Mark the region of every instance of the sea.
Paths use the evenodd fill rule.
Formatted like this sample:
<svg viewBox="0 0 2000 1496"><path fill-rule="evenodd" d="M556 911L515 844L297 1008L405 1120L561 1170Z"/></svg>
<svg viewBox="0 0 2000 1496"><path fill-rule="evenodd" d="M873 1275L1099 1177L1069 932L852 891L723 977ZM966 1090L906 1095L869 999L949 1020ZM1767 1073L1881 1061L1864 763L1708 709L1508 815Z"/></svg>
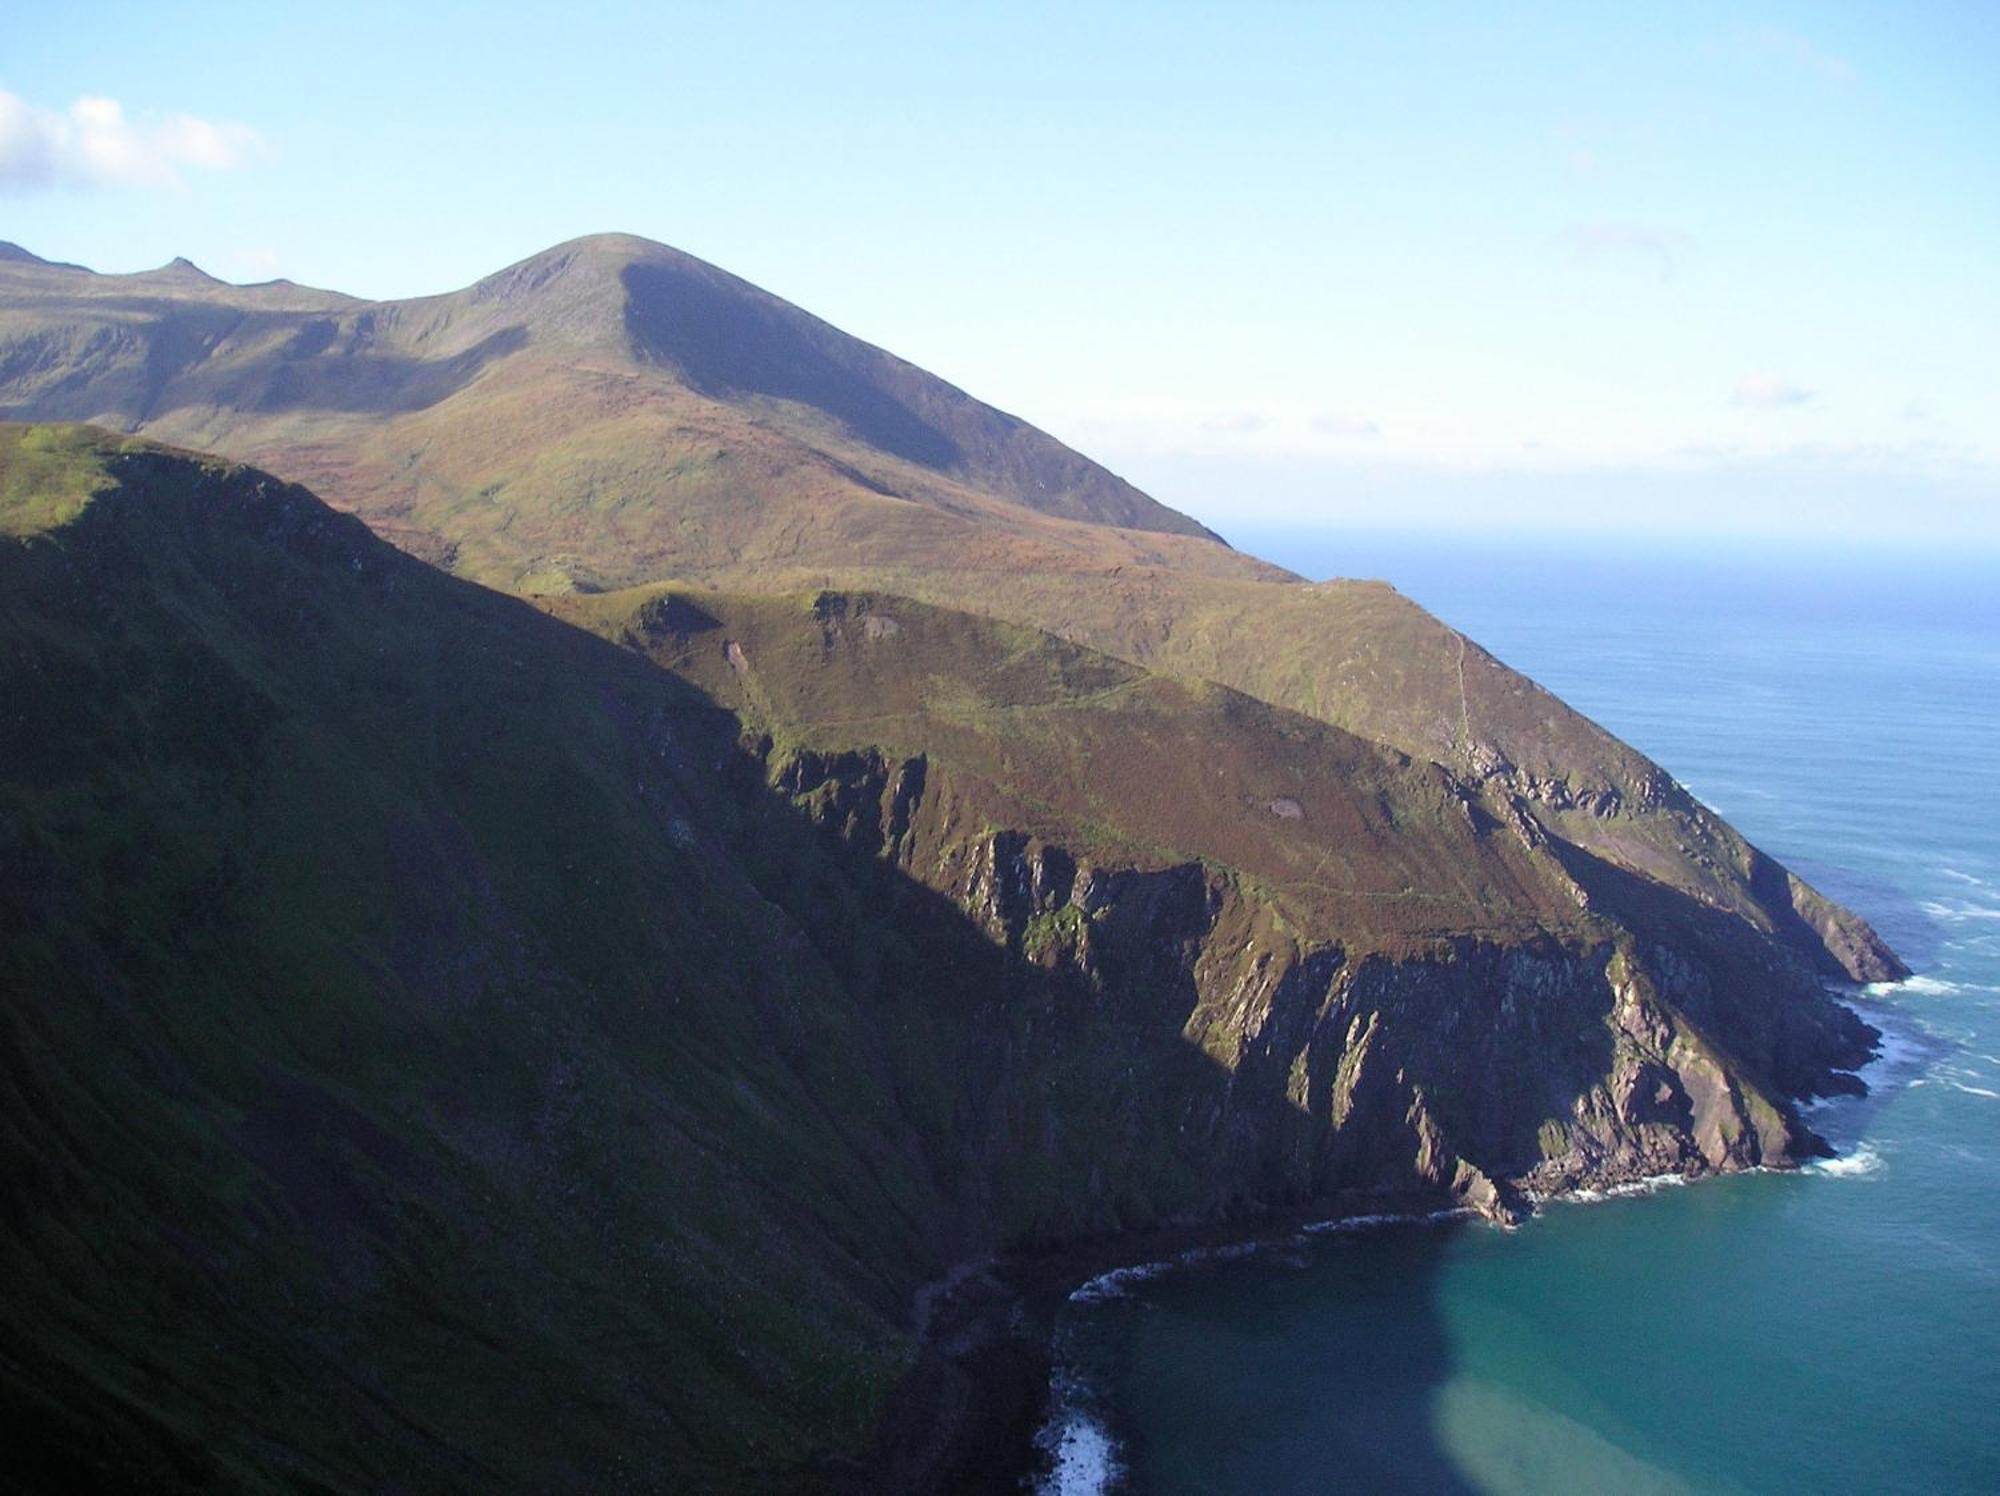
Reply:
<svg viewBox="0 0 2000 1496"><path fill-rule="evenodd" d="M1059 1316L1048 1493L1371 1493L2000 1492L2000 558L1972 553L1802 551L1671 543L1271 532L1230 538L1307 576L1379 576L1658 761L1759 845L1874 923L1917 974L1847 994L1886 1037L1865 1098L1817 1104L1809 1118L1838 1154L1796 1173L1760 1173L1550 1204L1516 1230L1460 1218L1362 1223L1107 1276L1079 1290Z"/></svg>

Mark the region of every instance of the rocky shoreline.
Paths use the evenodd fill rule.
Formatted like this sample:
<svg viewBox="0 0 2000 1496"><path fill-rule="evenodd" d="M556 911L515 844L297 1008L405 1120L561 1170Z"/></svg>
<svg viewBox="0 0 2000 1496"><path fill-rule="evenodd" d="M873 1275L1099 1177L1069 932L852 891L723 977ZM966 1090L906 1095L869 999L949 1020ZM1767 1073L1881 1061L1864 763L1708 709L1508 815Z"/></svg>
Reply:
<svg viewBox="0 0 2000 1496"><path fill-rule="evenodd" d="M807 1473L799 1490L834 1496L947 1491L992 1496L1034 1489L1050 1474L1052 1453L1041 1438L1050 1418L1058 1315L1079 1291L1099 1282L1115 1293L1121 1282L1303 1242L1314 1235L1386 1225L1459 1220L1513 1229L1553 1203L1595 1203L1767 1167L1646 1175L1613 1169L1555 1190L1505 1189L1501 1198L1479 1207L1447 1192L1369 1193L1233 1218L1085 1241L1042 1254L969 1260L923 1291L924 1349L890 1401L868 1458L857 1463L821 1466Z"/></svg>
<svg viewBox="0 0 2000 1496"><path fill-rule="evenodd" d="M966 1262L924 1292L924 1349L893 1395L867 1459L849 1464L825 1464L805 1473L799 1489L839 1496L886 1492L1019 1493L1048 1473L1048 1453L1036 1442L1049 1417L1054 1337L1059 1313L1080 1288L1115 1275L1141 1275L1292 1242L1320 1231L1447 1215L1517 1224L1526 1208L1477 1212L1446 1192L1368 1193L1241 1216L1078 1242L1055 1251Z"/></svg>

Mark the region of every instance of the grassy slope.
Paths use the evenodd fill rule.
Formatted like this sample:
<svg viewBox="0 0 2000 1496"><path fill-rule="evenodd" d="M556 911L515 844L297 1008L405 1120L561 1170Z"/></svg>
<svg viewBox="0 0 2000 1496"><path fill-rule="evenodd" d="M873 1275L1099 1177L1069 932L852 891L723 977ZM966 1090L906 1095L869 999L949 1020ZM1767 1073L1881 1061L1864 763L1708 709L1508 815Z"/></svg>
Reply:
<svg viewBox="0 0 2000 1496"><path fill-rule="evenodd" d="M297 490L251 472L73 428L0 428L0 990L0 1170L8 1186L0 1403L19 1468L50 1482L368 1487L394 1475L438 1486L760 1485L815 1453L858 1450L910 1351L909 1293L962 1252L1214 1208L1247 1186L1184 1122L1214 1114L1227 1079L1181 1038L1185 1018L1144 975L1161 950L1149 908L1190 888L1176 868L1201 855L1224 883L1298 879L1295 918L1346 918L1358 950L1436 927L1404 885L1423 879L1524 930L1543 894L1514 854L1469 838L1434 772L1238 698L1157 679L1034 633L922 608L857 617L825 670L825 621L802 599L741 601L731 624L758 663L746 681L720 655L679 678L506 598L435 575ZM716 698L803 741L849 744L856 702L877 719L861 740L933 755L936 858L980 856L997 824L1058 833L1137 893L1109 948L1148 1000L1129 1011L1053 1002L1061 982L995 945L956 908L814 831L766 779ZM1192 784L1216 798L1215 813L1177 823L1166 810ZM1210 738L1212 759L1157 774L1193 735ZM1295 824L1263 802L1289 790L1310 808Z"/></svg>
<svg viewBox="0 0 2000 1496"><path fill-rule="evenodd" d="M1300 927L1337 931L1355 948L1408 951L1456 934L1516 940L1581 924L1567 888L1513 836L1489 836L1446 774L1333 727L1216 686L1154 674L1034 630L885 595L824 593L772 597L649 589L548 603L561 614L644 652L788 743L829 752L868 748L894 758L927 755L995 787L1008 801L1012 825L1051 841L1116 846L1137 862L1161 867L1201 859L1270 890Z"/></svg>
<svg viewBox="0 0 2000 1496"><path fill-rule="evenodd" d="M861 1441L905 1355L904 1297L940 1248L911 1222L940 1217L925 1167L871 1092L835 1081L869 1071L869 1029L824 964L797 955L798 929L760 898L731 851L746 815L711 783L735 724L666 676L499 597L435 578L302 494L245 474L96 444L88 434L8 431L0 440L0 493L41 487L43 474L101 492L57 529L0 543L0 764L0 969L6 993L0 1160L9 1200L1 1361L13 1473L33 1472L35 1453L99 1465L89 1480L357 1487L411 1477L426 1485L716 1482Z"/></svg>
<svg viewBox="0 0 2000 1496"><path fill-rule="evenodd" d="M114 445L101 433L83 427L49 426L7 429L4 439L4 462L0 464L0 536L20 541L55 529L81 515L95 495L112 484L103 459Z"/></svg>
<svg viewBox="0 0 2000 1496"><path fill-rule="evenodd" d="M898 593L1048 629L1130 661L1223 685L1445 766L1612 864L1737 913L1819 957L1828 973L1876 979L1902 969L1869 929L1772 864L1644 759L1387 588L1344 583L1313 587L1201 538L1077 519L1177 527L1178 519L1040 435L715 269L644 241L608 236L557 247L454 295L370 306L289 287L227 289L185 270L129 278L0 263L0 411L101 419L255 461L310 485L408 549L491 585L532 594L613 588L671 578L745 592L840 588Z"/></svg>
<svg viewBox="0 0 2000 1496"><path fill-rule="evenodd" d="M1445 767L1496 804L1512 804L1552 834L1617 867L1738 915L1815 960L1829 976L1875 981L1907 972L1867 925L1788 874L1646 758L1381 582L1339 581L1317 585L1196 575L1159 567L1120 567L1108 572L960 564L935 566L788 567L770 564L717 568L702 579L722 589L823 585L885 591L1049 629L1099 651L1183 678L1211 681Z"/></svg>
<svg viewBox="0 0 2000 1496"><path fill-rule="evenodd" d="M888 503L929 512L947 544L966 517L1038 545L1135 548L1207 533L1048 437L733 277L662 246L619 235L562 245L451 295L372 305L300 290L230 289L183 272L124 278L0 262L0 417L87 420L253 459L338 496L341 506L404 525L413 542L464 549L462 573L503 585L562 566L578 516L617 535L624 507L656 499L659 484L696 499L718 445L756 479L718 475L731 491L753 490L771 528L818 522L827 507L873 515ZM583 580L642 581L599 554L585 554ZM1086 537L1109 522L1162 532L1153 542ZM741 552L727 534L715 537L717 559Z"/></svg>
<svg viewBox="0 0 2000 1496"><path fill-rule="evenodd" d="M77 429L0 431L0 1176L15 1207L0 1230L0 1418L18 1469L45 1483L278 1487L768 1488L814 1457L857 1454L912 1352L912 1290L967 1253L1368 1186L1445 1189L1477 1158L1493 1171L1725 1166L1785 1158L1798 1139L1781 1101L1856 1043L1807 984L1688 907L1645 909L1640 925L1694 980L1657 997L1616 917L1576 907L1566 868L1463 797L1440 770L1232 692L1155 676L1039 632L893 598L632 593L551 603L627 649L414 563L300 491L258 474ZM1618 1098L1675 1094L1658 1116Z"/></svg>
<svg viewBox="0 0 2000 1496"><path fill-rule="evenodd" d="M782 752L933 758L978 784L985 811L1046 846L1114 852L1131 865L1165 868L1198 862L1273 923L1242 945L1257 970L1305 969L1335 941L1345 962L1459 966L1471 949L1631 951L1634 971L1677 949L1647 985L1666 1014L1635 1049L1620 1037L1616 1054L1561 1059L1563 1018L1528 1036L1458 1029L1512 979L1489 972L1490 991L1457 993L1443 1027L1460 1035L1445 1045L1409 1044L1408 1015L1397 1014L1403 1076L1431 1097L1480 1095L1485 1115L1460 1114L1442 1135L1496 1178L1584 1169L1561 1142L1519 1150L1500 1139L1527 1114L1540 1123L1602 1112L1567 1089L1611 1070L1657 1063L1656 1036L1671 1030L1734 1077L1725 1084L1777 1138L1784 1099L1825 1084L1826 1054L1853 1053L1854 1020L1827 1005L1809 971L1828 954L1813 930L1773 927L1759 907L1736 908L1624 872L1600 847L1623 813L1571 809L1600 845L1540 829L1506 778L1471 788L1433 764L1214 684L1148 672L1043 633L885 594L736 595L658 588L544 601L544 605L659 662L778 738ZM1259 977L1227 968L1229 941L1215 937L1186 1030L1234 1067L1285 1024L1251 992ZM1517 1040L1522 1052L1482 1075L1479 1052ZM1035 918L1058 922L1077 913L1057 899ZM1535 1099L1523 1104L1501 1075L1519 1075ZM1302 1065L1320 1057L1316 1038L1294 1058ZM1322 1035L1344 1001L1322 1013Z"/></svg>

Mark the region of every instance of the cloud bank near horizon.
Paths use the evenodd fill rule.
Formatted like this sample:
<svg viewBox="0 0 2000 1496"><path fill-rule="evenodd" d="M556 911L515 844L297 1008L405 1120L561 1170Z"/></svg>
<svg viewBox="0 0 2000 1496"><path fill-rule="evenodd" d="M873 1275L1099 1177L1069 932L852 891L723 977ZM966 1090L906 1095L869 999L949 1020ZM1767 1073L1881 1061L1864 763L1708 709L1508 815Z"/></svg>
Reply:
<svg viewBox="0 0 2000 1496"><path fill-rule="evenodd" d="M1091 454L1157 498L1231 537L1264 532L1364 531L1643 537L1828 546L1948 547L2000 553L2000 468L1946 443L1917 442L1894 448L1808 444L1769 454L1686 451L1670 461L1559 467L1524 464L1458 467L1401 460L1098 449Z"/></svg>

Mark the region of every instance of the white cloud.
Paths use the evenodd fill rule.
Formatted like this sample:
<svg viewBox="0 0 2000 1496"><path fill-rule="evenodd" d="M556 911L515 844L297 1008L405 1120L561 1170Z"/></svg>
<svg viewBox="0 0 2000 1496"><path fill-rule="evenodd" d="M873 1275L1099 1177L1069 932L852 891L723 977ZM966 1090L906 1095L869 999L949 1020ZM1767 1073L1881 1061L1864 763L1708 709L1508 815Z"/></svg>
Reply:
<svg viewBox="0 0 2000 1496"><path fill-rule="evenodd" d="M1677 230L1634 222L1604 220L1570 225L1558 237L1579 263L1594 263L1607 260L1636 260L1655 265L1663 281L1668 280L1693 244L1690 238Z"/></svg>
<svg viewBox="0 0 2000 1496"><path fill-rule="evenodd" d="M184 114L130 119L116 99L84 96L62 112L38 108L0 89L0 193L18 193L42 189L123 186L180 188L185 170L225 171L246 165L264 153L265 145L257 133L242 125L212 122Z"/></svg>
<svg viewBox="0 0 2000 1496"><path fill-rule="evenodd" d="M1263 431L1270 424L1265 416L1254 412L1238 410L1218 413L1207 418L1201 424L1201 429L1207 432L1232 435L1248 435Z"/></svg>
<svg viewBox="0 0 2000 1496"><path fill-rule="evenodd" d="M1746 375L1738 381L1732 395L1732 403L1740 406L1770 408L1797 406L1813 399L1816 393L1771 371L1758 371Z"/></svg>

